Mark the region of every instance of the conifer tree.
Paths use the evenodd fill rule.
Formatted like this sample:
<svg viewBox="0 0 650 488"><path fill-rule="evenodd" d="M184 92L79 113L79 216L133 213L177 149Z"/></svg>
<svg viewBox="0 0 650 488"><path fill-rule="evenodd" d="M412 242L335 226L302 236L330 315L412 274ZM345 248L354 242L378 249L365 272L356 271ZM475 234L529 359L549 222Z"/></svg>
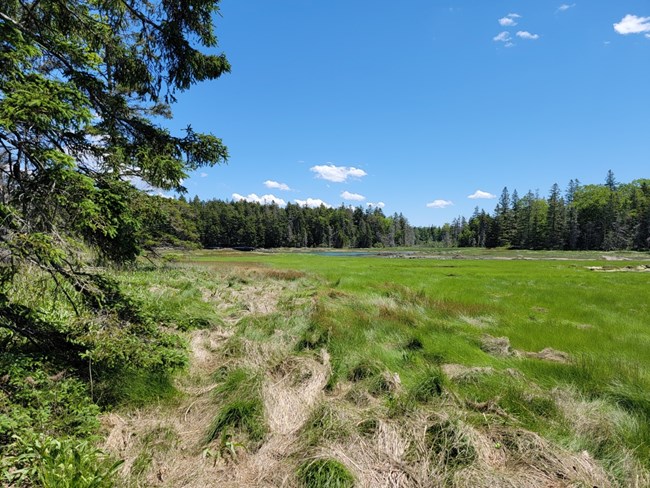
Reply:
<svg viewBox="0 0 650 488"><path fill-rule="evenodd" d="M105 261L131 262L139 252L138 222L133 203L138 194L130 182L136 178L154 187L184 191L181 182L189 170L226 161L227 149L214 135L198 133L188 126L183 134L173 134L153 120L158 117L170 117L175 95L190 88L196 82L217 78L231 69L224 55L203 54L201 48L217 46L212 21L219 0L195 0L155 2L144 0L8 0L0 3L0 309L7 311L11 304L5 293L13 278L26 263L39 268L59 284L66 283L82 295L88 306L103 308L117 292L105 277L84 269L91 249Z"/></svg>

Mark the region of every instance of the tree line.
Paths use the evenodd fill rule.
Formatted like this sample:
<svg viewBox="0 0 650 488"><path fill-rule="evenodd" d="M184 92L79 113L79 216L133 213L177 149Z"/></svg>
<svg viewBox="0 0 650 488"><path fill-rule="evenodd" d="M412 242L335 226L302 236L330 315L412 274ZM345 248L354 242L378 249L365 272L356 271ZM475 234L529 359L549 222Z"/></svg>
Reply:
<svg viewBox="0 0 650 488"><path fill-rule="evenodd" d="M530 191L521 197L516 190L511 193L505 187L492 214L476 208L471 218L460 217L442 226L416 229L417 244L468 247L507 247L519 249L582 250L650 250L650 179L640 179L620 185L610 170L604 184L581 185L578 180L571 180L564 193L556 183L551 188L546 198Z"/></svg>
<svg viewBox="0 0 650 488"><path fill-rule="evenodd" d="M380 208L345 207L331 208L323 206L312 208L289 203L284 207L244 201L200 200L197 196L191 201L141 195L138 210L143 226L140 232L145 247L160 245L188 245L208 248L225 247L312 247L357 248L415 246L452 247L506 247L523 249L584 250L650 249L650 180L641 179L620 185L610 170L604 184L581 185L578 180L571 180L565 192L555 183L545 198L531 191L520 197L516 189L511 193L504 187L493 213L477 208L469 218L461 216L442 226L414 227L403 214L385 215Z"/></svg>
<svg viewBox="0 0 650 488"><path fill-rule="evenodd" d="M273 204L264 205L256 202L211 200L203 201L196 197L189 202L182 196L178 199L170 199L158 196L140 197L139 212L143 227L139 230L145 248L161 245L213 248L224 247L252 247L256 248L301 247L360 248L406 246L415 246L415 230L401 213L387 217L380 208L344 207L333 208L322 206L313 208L290 203L283 207Z"/></svg>

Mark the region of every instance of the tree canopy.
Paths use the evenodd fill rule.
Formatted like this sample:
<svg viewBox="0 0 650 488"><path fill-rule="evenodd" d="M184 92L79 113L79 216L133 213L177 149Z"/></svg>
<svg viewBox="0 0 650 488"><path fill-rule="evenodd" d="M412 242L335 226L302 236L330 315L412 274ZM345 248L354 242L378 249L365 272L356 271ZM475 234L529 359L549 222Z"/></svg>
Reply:
<svg viewBox="0 0 650 488"><path fill-rule="evenodd" d="M68 275L76 269L78 251L76 242L82 241L94 247L101 256L120 261L134 259L138 249L133 237L137 222L131 214L132 182L139 180L154 187L183 191L182 181L189 170L226 161L227 149L216 136L195 132L190 126L180 135L172 134L156 121L170 116L175 95L197 82L214 79L231 69L224 54L206 54L200 49L217 46L212 19L218 8L218 0L194 0L151 2L141 0L7 0L0 9L0 247L3 281L9 279L20 261L30 261L52 272Z"/></svg>

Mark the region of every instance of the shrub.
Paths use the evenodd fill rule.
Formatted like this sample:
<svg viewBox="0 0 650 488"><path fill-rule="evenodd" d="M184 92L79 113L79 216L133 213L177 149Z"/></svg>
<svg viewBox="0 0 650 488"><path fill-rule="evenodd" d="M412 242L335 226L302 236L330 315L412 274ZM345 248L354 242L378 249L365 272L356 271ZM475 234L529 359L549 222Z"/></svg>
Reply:
<svg viewBox="0 0 650 488"><path fill-rule="evenodd" d="M114 477L123 461L114 461L86 441L81 441L71 438L59 440L48 436L35 436L29 439L16 438L16 442L20 445L18 455L4 457L0 463L2 475L1 480L11 486L32 486L37 485L47 488L108 488L114 486Z"/></svg>

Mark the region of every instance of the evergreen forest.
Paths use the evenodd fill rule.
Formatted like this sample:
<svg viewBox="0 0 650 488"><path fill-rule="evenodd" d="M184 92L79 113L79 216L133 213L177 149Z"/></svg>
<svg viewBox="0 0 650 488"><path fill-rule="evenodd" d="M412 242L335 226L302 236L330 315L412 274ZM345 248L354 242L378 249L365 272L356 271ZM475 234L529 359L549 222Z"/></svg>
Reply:
<svg viewBox="0 0 650 488"><path fill-rule="evenodd" d="M142 233L149 241L149 245L168 246L180 245L209 248L232 247L270 248L286 247L379 248L423 246L436 247L505 247L517 249L548 250L647 250L650 246L650 180L641 179L628 183L618 183L610 170L604 184L581 185L578 180L571 180L565 192L555 183L546 197L530 190L521 197L516 189L511 194L505 187L494 210L490 213L477 207L470 217L461 216L442 226L414 227L403 214L385 215L381 209L343 206L336 208L322 206L314 208L289 203L284 207L244 201L201 200L197 197L188 202L183 196L176 200L155 196L141 196L142 201L138 207L144 227Z"/></svg>

